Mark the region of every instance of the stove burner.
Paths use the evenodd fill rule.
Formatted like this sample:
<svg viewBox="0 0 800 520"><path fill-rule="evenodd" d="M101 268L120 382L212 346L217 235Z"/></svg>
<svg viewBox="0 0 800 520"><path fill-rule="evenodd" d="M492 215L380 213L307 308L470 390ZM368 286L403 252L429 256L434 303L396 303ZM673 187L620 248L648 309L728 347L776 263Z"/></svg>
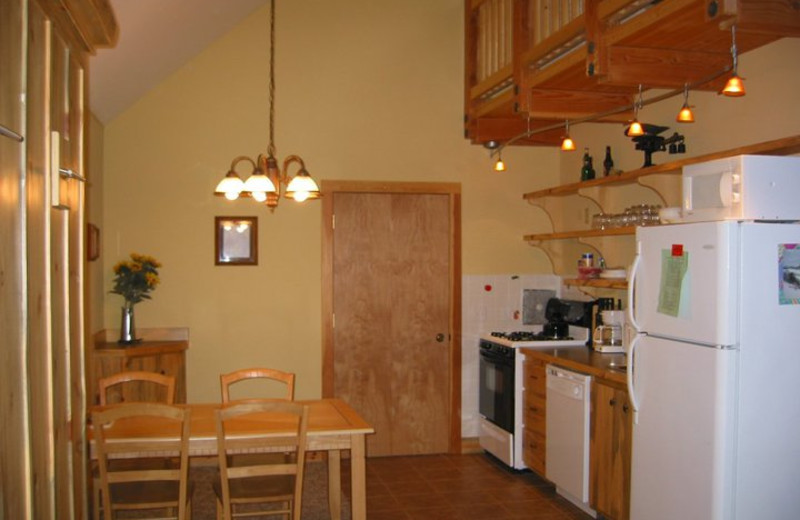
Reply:
<svg viewBox="0 0 800 520"><path fill-rule="evenodd" d="M491 332L491 336L503 339L506 339L513 342L536 341L551 341L572 340L572 337L559 337L546 335L542 332L515 331L513 332Z"/></svg>

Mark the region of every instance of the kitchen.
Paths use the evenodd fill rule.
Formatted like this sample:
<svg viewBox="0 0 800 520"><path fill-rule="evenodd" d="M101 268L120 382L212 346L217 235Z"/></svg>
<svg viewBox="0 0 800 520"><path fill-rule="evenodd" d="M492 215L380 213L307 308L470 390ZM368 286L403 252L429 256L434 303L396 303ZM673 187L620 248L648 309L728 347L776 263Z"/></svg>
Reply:
<svg viewBox="0 0 800 520"><path fill-rule="evenodd" d="M234 155L262 150L266 143L265 98L257 65L266 59L249 48L249 42L261 42L265 14L260 13L183 68L120 116L103 124L94 119L90 163L94 165L90 197L90 219L101 227L101 260L88 264L91 292L87 300L92 330L116 325L119 304L105 292L113 263L133 250L154 254L165 263L164 281L157 298L138 309L139 326L187 326L192 332L192 354L188 366L190 400L216 398L215 389L199 383L213 378L223 364L240 364L256 352L266 364L287 365L299 374L298 395L320 395L321 284L318 277L285 276L295 265L303 272L319 273L321 221L318 205L295 208L286 204L270 215L259 208L231 207L206 196ZM550 231L548 215L522 200L522 194L578 180L582 154L564 154L551 147L508 147L503 156L509 168L503 175L492 172L487 150L464 141L459 127L462 117L463 1L405 2L386 10L370 8L367 2L353 2L352 9L300 2L282 3L280 96L279 147L282 153L304 152L311 172L330 179L449 181L462 183L462 271L465 276L499 273L551 273L555 270L546 254L522 240L525 234ZM679 130L686 135L688 157L799 134L798 118L789 117L800 81L800 71L786 60L799 52L797 39L785 39L739 57L749 94L738 101L703 92L692 93L691 103L696 106L697 122ZM211 267L211 217L225 212L258 215L263 244L274 251L268 266L220 271ZM643 156L622 133L622 125L588 124L570 127L571 136L598 159L610 144L618 168L626 171L640 167ZM641 115L646 121L674 127L675 100L645 107ZM634 186L620 189L620 209L635 203L659 203L648 188ZM633 252L632 239L622 237L622 246L603 249L609 266L628 264ZM571 199L563 216L580 228L595 210ZM264 319L270 338L246 324ZM230 113L235 113L238 132L226 133ZM576 258L570 253L555 272L574 266ZM306 42L291 29L299 27L315 37ZM222 68L241 80L223 83ZM230 54L240 57L229 68L220 66ZM321 50L317 41L335 41L339 44ZM654 154L655 162L669 161L666 154ZM155 129L149 124L157 113L161 123ZM271 288L263 291L248 290L253 285Z"/></svg>

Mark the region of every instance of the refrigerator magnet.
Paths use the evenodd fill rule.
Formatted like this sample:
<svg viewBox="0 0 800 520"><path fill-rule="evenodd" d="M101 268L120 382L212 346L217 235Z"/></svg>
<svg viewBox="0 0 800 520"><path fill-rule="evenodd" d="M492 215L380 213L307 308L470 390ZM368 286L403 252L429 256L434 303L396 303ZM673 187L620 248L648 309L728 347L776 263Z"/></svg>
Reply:
<svg viewBox="0 0 800 520"><path fill-rule="evenodd" d="M800 304L800 244L778 244L778 257L779 305L796 305Z"/></svg>

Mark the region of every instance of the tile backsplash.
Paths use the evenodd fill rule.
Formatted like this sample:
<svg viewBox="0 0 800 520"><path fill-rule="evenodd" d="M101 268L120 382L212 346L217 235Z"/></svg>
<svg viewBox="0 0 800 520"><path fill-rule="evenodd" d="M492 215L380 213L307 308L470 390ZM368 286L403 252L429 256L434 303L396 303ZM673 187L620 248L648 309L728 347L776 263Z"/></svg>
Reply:
<svg viewBox="0 0 800 520"><path fill-rule="evenodd" d="M462 279L462 437L478 437L478 346L480 334L488 332L501 331L529 330L535 327L523 323L523 316L536 318L542 311L536 312L536 302L544 293L529 291L523 307L523 296L526 290L551 290L555 296L561 296L561 277L554 275L530 274L501 274L497 275L465 275Z"/></svg>

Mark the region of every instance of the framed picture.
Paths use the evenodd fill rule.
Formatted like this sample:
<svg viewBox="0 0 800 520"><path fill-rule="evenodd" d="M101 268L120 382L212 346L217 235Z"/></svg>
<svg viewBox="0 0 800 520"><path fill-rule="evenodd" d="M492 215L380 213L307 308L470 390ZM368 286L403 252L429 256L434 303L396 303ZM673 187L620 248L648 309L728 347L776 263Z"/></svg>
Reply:
<svg viewBox="0 0 800 520"><path fill-rule="evenodd" d="M257 216L231 216L229 217L215 217L215 265L258 265L257 228Z"/></svg>
<svg viewBox="0 0 800 520"><path fill-rule="evenodd" d="M95 224L87 223L86 241L87 261L96 261L99 257L99 249L100 233L99 229Z"/></svg>

